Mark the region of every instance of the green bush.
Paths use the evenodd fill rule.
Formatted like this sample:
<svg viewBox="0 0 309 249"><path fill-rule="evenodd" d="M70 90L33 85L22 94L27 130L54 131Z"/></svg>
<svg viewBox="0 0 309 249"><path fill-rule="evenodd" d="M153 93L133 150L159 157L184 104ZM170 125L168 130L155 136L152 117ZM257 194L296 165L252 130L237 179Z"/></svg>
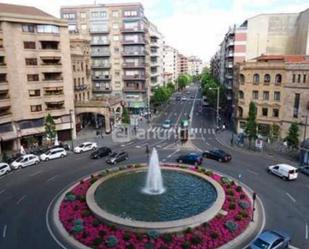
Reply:
<svg viewBox="0 0 309 249"><path fill-rule="evenodd" d="M194 245L197 245L201 243L202 242L202 238L201 237L197 235L193 235L191 239L191 243Z"/></svg>
<svg viewBox="0 0 309 249"><path fill-rule="evenodd" d="M83 231L84 230L84 226L81 224L79 225L74 225L71 230L71 232L75 233L79 233Z"/></svg>
<svg viewBox="0 0 309 249"><path fill-rule="evenodd" d="M206 170L205 173L205 175L210 176L210 177L213 176L213 172L208 170Z"/></svg>
<svg viewBox="0 0 309 249"><path fill-rule="evenodd" d="M241 186L237 186L236 189L237 192L242 192L242 187Z"/></svg>
<svg viewBox="0 0 309 249"><path fill-rule="evenodd" d="M237 205L233 202L230 203L228 208L231 210L235 210L236 206Z"/></svg>
<svg viewBox="0 0 309 249"><path fill-rule="evenodd" d="M94 227L98 227L101 223L98 219L94 219L92 223L92 224Z"/></svg>
<svg viewBox="0 0 309 249"><path fill-rule="evenodd" d="M220 182L225 185L228 184L232 183L230 182L232 181L228 178L226 177L221 177Z"/></svg>
<svg viewBox="0 0 309 249"><path fill-rule="evenodd" d="M82 217L88 217L92 214L91 211L86 209L87 210L83 210L82 213Z"/></svg>
<svg viewBox="0 0 309 249"><path fill-rule="evenodd" d="M126 241L129 241L131 239L131 235L127 232L126 231L123 235L123 239Z"/></svg>
<svg viewBox="0 0 309 249"><path fill-rule="evenodd" d="M172 242L173 238L171 234L163 234L162 236L162 240L166 243L168 244Z"/></svg>
<svg viewBox="0 0 309 249"><path fill-rule="evenodd" d="M99 246L103 241L104 240L100 237L98 237L93 240L93 245L95 246Z"/></svg>
<svg viewBox="0 0 309 249"><path fill-rule="evenodd" d="M209 226L208 222L205 222L201 225L205 228L208 228Z"/></svg>
<svg viewBox="0 0 309 249"><path fill-rule="evenodd" d="M154 240L158 238L159 237L159 233L157 231L153 230L150 231L149 232L148 230L147 235L150 240Z"/></svg>
<svg viewBox="0 0 309 249"><path fill-rule="evenodd" d="M106 246L109 248L111 248L117 246L118 242L118 239L114 236L112 235L108 237L105 241Z"/></svg>
<svg viewBox="0 0 309 249"><path fill-rule="evenodd" d="M126 249L135 249L135 246L132 244L128 244L126 247Z"/></svg>
<svg viewBox="0 0 309 249"><path fill-rule="evenodd" d="M182 249L190 249L191 245L189 241L186 241L181 245Z"/></svg>
<svg viewBox="0 0 309 249"><path fill-rule="evenodd" d="M137 233L136 236L137 240L141 241L142 240L143 240L144 235L139 233Z"/></svg>
<svg viewBox="0 0 309 249"><path fill-rule="evenodd" d="M76 196L71 192L67 192L69 193L66 193L64 200L67 201L68 201L72 202L76 200Z"/></svg>
<svg viewBox="0 0 309 249"><path fill-rule="evenodd" d="M235 221L241 221L242 219L241 214L240 216L239 214L235 216Z"/></svg>
<svg viewBox="0 0 309 249"><path fill-rule="evenodd" d="M77 194L76 199L82 202L85 202L86 201L86 197L83 195L78 195Z"/></svg>
<svg viewBox="0 0 309 249"><path fill-rule="evenodd" d="M192 228L190 227L188 227L184 232L187 234L192 232Z"/></svg>
<svg viewBox="0 0 309 249"><path fill-rule="evenodd" d="M146 249L154 249L154 244L150 242L149 242L145 244L144 247Z"/></svg>
<svg viewBox="0 0 309 249"><path fill-rule="evenodd" d="M242 218L248 218L249 217L248 212L244 210L241 210L240 209L239 214Z"/></svg>
<svg viewBox="0 0 309 249"><path fill-rule="evenodd" d="M210 236L213 240L217 239L219 235L218 234L217 232L212 231L211 233L210 231Z"/></svg>
<svg viewBox="0 0 309 249"><path fill-rule="evenodd" d="M240 193L240 199L245 199L246 195L242 193L241 195Z"/></svg>
<svg viewBox="0 0 309 249"><path fill-rule="evenodd" d="M73 221L73 225L83 225L83 220L81 219L76 219Z"/></svg>
<svg viewBox="0 0 309 249"><path fill-rule="evenodd" d="M234 196L234 191L231 189L227 189L226 192L226 194L230 196Z"/></svg>
<svg viewBox="0 0 309 249"><path fill-rule="evenodd" d="M92 177L90 181L90 184L94 184L97 180L97 178L96 177Z"/></svg>
<svg viewBox="0 0 309 249"><path fill-rule="evenodd" d="M231 220L227 220L229 221L226 221L224 225L229 231L230 232L232 233L236 231L238 227L238 224Z"/></svg>
<svg viewBox="0 0 309 249"><path fill-rule="evenodd" d="M246 201L239 201L239 206L243 209L248 209L250 206L250 204Z"/></svg>

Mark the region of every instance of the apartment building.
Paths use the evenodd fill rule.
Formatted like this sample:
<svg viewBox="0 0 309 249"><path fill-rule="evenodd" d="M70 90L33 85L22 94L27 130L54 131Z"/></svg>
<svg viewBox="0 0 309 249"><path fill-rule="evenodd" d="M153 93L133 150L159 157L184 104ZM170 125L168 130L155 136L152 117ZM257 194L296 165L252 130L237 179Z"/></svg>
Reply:
<svg viewBox="0 0 309 249"><path fill-rule="evenodd" d="M149 23L144 14L143 6L139 3L127 3L123 4L108 4L86 5L66 7L61 7L61 17L67 20L69 25L69 29L72 34L80 34L90 39L91 51L90 50L92 68L91 66L92 91L94 97L102 97L115 96L123 99L132 113L138 113L148 108L150 91L150 44Z"/></svg>
<svg viewBox="0 0 309 249"><path fill-rule="evenodd" d="M177 68L178 51L174 48L170 46L166 45L164 45L163 52L163 73L164 83L173 82L175 82L178 77L178 66Z"/></svg>
<svg viewBox="0 0 309 249"><path fill-rule="evenodd" d="M235 75L235 85L234 90L236 95L237 105L237 129L239 133L245 129L246 121L248 117L249 107L250 102L255 101L257 108L257 116L258 130L261 135L268 136L274 124L279 128L279 134L282 139L287 136L291 122L297 122L300 126L300 139L304 137L305 127L305 117L309 115L309 57L297 55L263 55L254 60L241 63L236 66Z"/></svg>
<svg viewBox="0 0 309 249"><path fill-rule="evenodd" d="M39 144L42 143L45 131L44 128L44 118L49 112L54 119L59 140L63 140L70 139L72 133L75 137L75 119L70 110L74 110L74 101L70 51L70 44L68 35L68 26L65 22L46 13L36 8L17 5L5 4L0 4L0 130L1 146L2 150L18 150L22 144L26 148L29 137L35 138Z"/></svg>
<svg viewBox="0 0 309 249"><path fill-rule="evenodd" d="M200 75L202 73L203 67L203 61L199 58L195 56L190 56L188 59L188 71L189 75L193 76Z"/></svg>
<svg viewBox="0 0 309 249"><path fill-rule="evenodd" d="M178 53L177 58L177 65L178 75L184 74L188 74L189 73L188 62L188 58L182 54Z"/></svg>
<svg viewBox="0 0 309 249"><path fill-rule="evenodd" d="M150 71L151 77L150 81L151 85L152 88L163 85L163 35L159 32L157 27L154 24L150 23L149 31L150 35Z"/></svg>

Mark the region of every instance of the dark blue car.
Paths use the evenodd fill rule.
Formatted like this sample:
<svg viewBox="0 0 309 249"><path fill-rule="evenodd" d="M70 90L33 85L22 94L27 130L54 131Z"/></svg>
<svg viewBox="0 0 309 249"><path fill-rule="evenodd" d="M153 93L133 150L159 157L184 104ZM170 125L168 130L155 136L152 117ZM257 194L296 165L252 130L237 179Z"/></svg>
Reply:
<svg viewBox="0 0 309 249"><path fill-rule="evenodd" d="M190 153L185 155L181 155L175 160L179 163L183 163L193 165L201 165L203 161L203 158L199 155L194 153Z"/></svg>

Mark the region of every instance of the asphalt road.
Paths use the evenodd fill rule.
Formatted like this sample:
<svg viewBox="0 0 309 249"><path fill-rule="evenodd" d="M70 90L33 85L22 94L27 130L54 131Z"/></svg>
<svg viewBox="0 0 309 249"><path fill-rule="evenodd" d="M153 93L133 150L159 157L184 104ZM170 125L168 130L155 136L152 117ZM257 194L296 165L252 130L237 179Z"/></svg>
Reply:
<svg viewBox="0 0 309 249"><path fill-rule="evenodd" d="M239 179L257 192L264 204L266 215L266 228L286 230L292 237L292 243L294 247L304 249L309 248L308 230L309 220L309 200L308 196L309 186L309 178L301 174L295 182L286 182L275 176L266 173L265 167L278 162L268 157L258 156L236 151L225 148L216 141L214 120L215 116L213 110L205 110L201 113L198 112L201 104L201 94L198 90L198 86L193 86L182 93L188 97L188 101L178 101L172 100L163 113L153 121L149 130L150 135L145 139L139 139L120 145L114 145L113 149L118 150L122 149L129 152L129 160L120 164L145 162L147 158L145 151L146 144L159 150L160 161L173 162L182 153L193 151L200 151L216 147L221 148L232 154L234 160L225 164L210 160L204 160L203 166L219 171ZM38 165L13 172L0 178L0 249L50 249L61 248L50 235L46 223L46 212L53 198L64 189L82 177L111 166L107 166L104 159L94 160L89 160L89 153L79 154L80 155L69 154L66 158L42 163ZM194 148L182 151L176 146L175 137L166 135L173 134L173 130L164 130L161 126L164 119L170 119L174 125L179 123L181 119L188 117L193 109L192 121L190 129L193 139ZM157 134L162 134L162 138L158 138Z"/></svg>

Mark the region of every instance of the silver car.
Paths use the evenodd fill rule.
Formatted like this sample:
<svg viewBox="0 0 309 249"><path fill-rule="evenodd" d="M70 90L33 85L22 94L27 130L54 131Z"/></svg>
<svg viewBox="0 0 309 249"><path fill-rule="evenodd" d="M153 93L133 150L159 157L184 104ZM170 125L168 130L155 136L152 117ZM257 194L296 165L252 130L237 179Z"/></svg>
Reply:
<svg viewBox="0 0 309 249"><path fill-rule="evenodd" d="M38 164L40 161L39 157L35 155L31 154L27 154L20 157L11 163L11 168L13 169L17 169L22 168L36 164Z"/></svg>

